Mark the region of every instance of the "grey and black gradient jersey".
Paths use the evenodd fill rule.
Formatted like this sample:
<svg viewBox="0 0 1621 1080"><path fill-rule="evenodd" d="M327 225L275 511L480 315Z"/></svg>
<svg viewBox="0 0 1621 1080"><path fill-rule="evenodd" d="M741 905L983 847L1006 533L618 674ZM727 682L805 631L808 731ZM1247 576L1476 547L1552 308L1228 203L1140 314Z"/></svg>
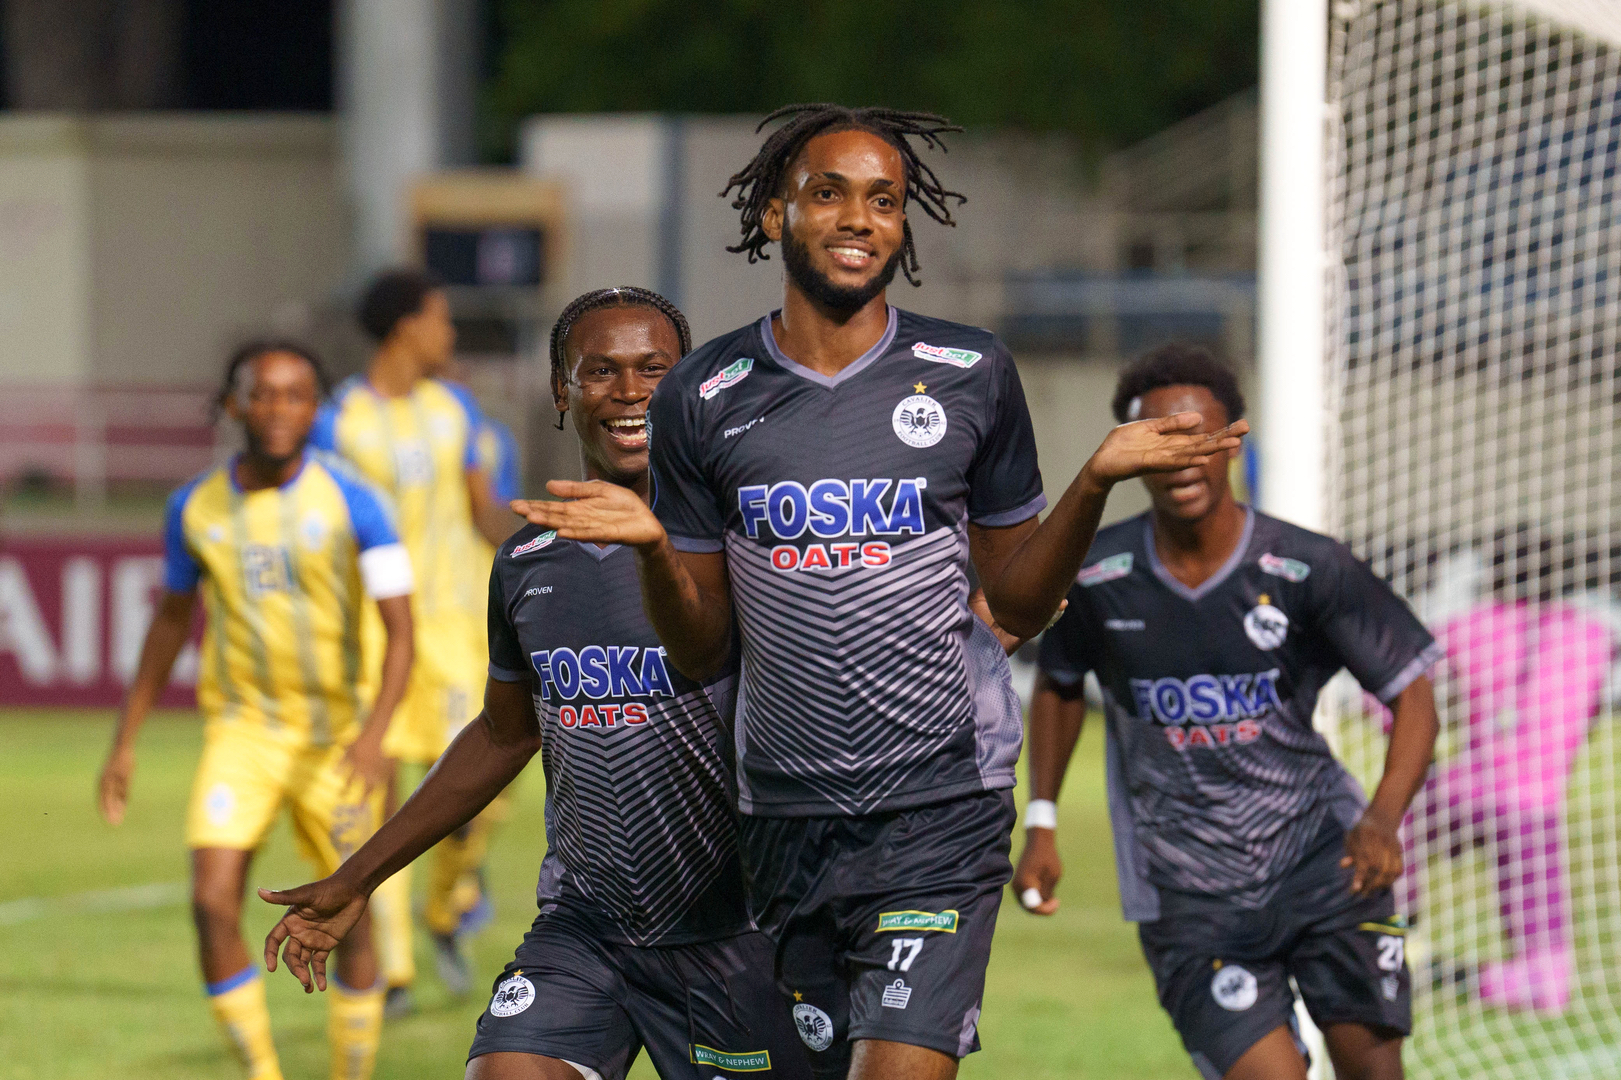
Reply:
<svg viewBox="0 0 1621 1080"><path fill-rule="evenodd" d="M1156 558L1150 519L1146 514L1101 530L1069 595L1069 608L1042 641L1040 665L1056 683L1072 685L1093 670L1103 691L1107 727L1106 774L1125 918L1141 922L1159 918L1159 888L1220 897L1256 910L1271 898L1331 813L1348 830L1364 805L1364 794L1311 724L1321 688L1343 667L1382 701L1390 701L1442 656L1433 638L1393 591L1340 543L1247 509L1245 531L1230 561L1195 590L1176 580Z"/></svg>
<svg viewBox="0 0 1621 1080"><path fill-rule="evenodd" d="M655 511L680 551L725 552L743 649L736 738L741 809L760 816L860 815L921 805L1013 785L1022 731L1018 710L989 679L1006 677L999 644L967 609L967 522L1004 527L1029 519L1044 506L1032 429L1016 370L1002 343L986 331L891 309L887 330L870 351L831 378L784 357L773 340L770 316L698 348L661 381L649 411Z"/></svg>
<svg viewBox="0 0 1621 1080"><path fill-rule="evenodd" d="M634 946L686 944L726 937L749 929L738 850L729 726L736 686L736 660L705 685L694 684L668 663L643 610L634 553L629 549L571 542L529 525L507 540L495 558L489 597L490 677L500 681L530 684L542 733L547 847L536 894L543 911L552 903L558 917L583 919L587 933Z"/></svg>

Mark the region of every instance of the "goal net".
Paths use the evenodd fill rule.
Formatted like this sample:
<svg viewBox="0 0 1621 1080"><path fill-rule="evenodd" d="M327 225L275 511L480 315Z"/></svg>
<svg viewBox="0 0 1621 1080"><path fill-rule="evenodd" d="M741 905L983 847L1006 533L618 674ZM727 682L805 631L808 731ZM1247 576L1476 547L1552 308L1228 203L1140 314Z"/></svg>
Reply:
<svg viewBox="0 0 1621 1080"><path fill-rule="evenodd" d="M1448 652L1434 674L1443 727L1433 774L1404 829L1409 870L1397 887L1398 906L1416 917L1405 947L1414 978L1415 1030L1406 1055L1411 1076L1518 1079L1621 1076L1621 690L1611 673L1621 640L1621 377L1621 0L1338 0L1330 4L1327 153L1329 526L1409 598ZM1371 789L1382 767L1388 713L1343 684L1322 717L1345 759Z"/></svg>

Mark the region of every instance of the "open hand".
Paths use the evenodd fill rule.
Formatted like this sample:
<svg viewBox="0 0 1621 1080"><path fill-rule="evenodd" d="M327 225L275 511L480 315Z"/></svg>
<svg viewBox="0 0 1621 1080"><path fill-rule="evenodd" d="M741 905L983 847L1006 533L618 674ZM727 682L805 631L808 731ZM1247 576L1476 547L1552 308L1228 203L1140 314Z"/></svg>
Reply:
<svg viewBox="0 0 1621 1080"><path fill-rule="evenodd" d="M515 500L510 505L512 510L532 523L555 531L564 539L603 543L616 543L643 548L655 547L665 539L665 531L641 497L630 489L602 481L572 481L554 480L547 483L547 491L565 501Z"/></svg>
<svg viewBox="0 0 1621 1080"><path fill-rule="evenodd" d="M358 782L363 788L363 798L370 795L372 791L388 782L391 764L382 751L382 732L373 737L363 732L360 737L356 738L344 752L341 767L352 782Z"/></svg>
<svg viewBox="0 0 1621 1080"><path fill-rule="evenodd" d="M1026 841L1011 883L1012 888L1022 907L1024 894L1032 887L1038 891L1042 899L1036 907L1023 907L1032 914L1050 916L1060 908L1060 901L1055 895L1057 885L1063 874L1062 861L1057 850L1055 831L1043 828L1028 828L1026 832Z"/></svg>
<svg viewBox="0 0 1621 1080"><path fill-rule="evenodd" d="M1387 823L1369 809L1345 836L1346 855L1340 861L1341 868L1353 867L1352 892L1359 895L1370 895L1390 887L1403 870L1403 853L1396 826Z"/></svg>
<svg viewBox="0 0 1621 1080"><path fill-rule="evenodd" d="M108 823L115 826L120 825L126 813L130 783L135 763L133 751L129 748L114 747L100 775L98 785L98 801L101 814Z"/></svg>
<svg viewBox="0 0 1621 1080"><path fill-rule="evenodd" d="M264 953L266 968L273 973L277 968L278 955L285 941L284 955L288 971L298 979L308 993L315 989L327 990L326 958L354 927L366 910L367 897L331 877L320 881L284 891L258 889L259 897L269 903L290 908L266 938Z"/></svg>
<svg viewBox="0 0 1621 1080"><path fill-rule="evenodd" d="M1208 464L1214 454L1239 449L1242 436L1249 431L1248 422L1241 419L1217 431L1206 433L1196 432L1204 420L1198 412L1182 412L1165 417L1142 420L1120 425L1112 429L1085 467L1100 484L1109 485L1148 473L1172 472Z"/></svg>

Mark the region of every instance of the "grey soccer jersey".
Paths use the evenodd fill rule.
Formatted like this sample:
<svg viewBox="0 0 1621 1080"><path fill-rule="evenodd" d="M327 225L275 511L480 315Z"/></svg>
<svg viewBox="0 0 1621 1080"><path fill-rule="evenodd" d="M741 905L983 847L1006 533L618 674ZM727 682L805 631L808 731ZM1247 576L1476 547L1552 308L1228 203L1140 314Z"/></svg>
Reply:
<svg viewBox="0 0 1621 1080"><path fill-rule="evenodd" d="M870 351L832 378L784 357L773 341L770 317L700 347L660 383L649 412L655 511L680 551L725 552L743 649L736 733L741 808L747 813L768 816L858 815L931 803L1013 784L1021 736L1020 717L984 679L1005 667L999 647L967 609L967 522L1006 527L1029 519L1044 506L1030 420L1012 358L990 332L891 309L887 330Z"/></svg>
<svg viewBox="0 0 1621 1080"><path fill-rule="evenodd" d="M1246 908L1260 908L1271 897L1331 812L1349 829L1365 801L1359 785L1337 762L1310 722L1320 690L1342 666L1383 701L1390 701L1442 655L1434 640L1403 602L1344 546L1328 538L1246 509L1246 530L1229 563L1195 590L1176 580L1157 560L1148 514L1101 530L1069 595L1069 609L1042 641L1041 666L1057 683L1072 685L1093 670L1103 691L1107 728L1106 768L1120 884L1127 919L1147 922L1159 918L1158 888L1225 897Z"/></svg>
<svg viewBox="0 0 1621 1080"><path fill-rule="evenodd" d="M683 944L723 937L748 929L739 858L727 727L735 693L736 662L701 687L670 666L643 611L633 551L571 542L531 525L510 538L496 555L489 596L490 677L531 685L542 734L547 845L536 894L542 906L557 902L559 917L582 916L590 933L635 946Z"/></svg>

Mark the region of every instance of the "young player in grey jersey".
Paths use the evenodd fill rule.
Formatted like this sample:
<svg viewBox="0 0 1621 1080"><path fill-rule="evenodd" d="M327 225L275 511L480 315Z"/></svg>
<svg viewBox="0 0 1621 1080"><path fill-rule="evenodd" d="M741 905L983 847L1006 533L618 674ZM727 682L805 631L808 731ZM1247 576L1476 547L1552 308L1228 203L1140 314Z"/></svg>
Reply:
<svg viewBox="0 0 1621 1080"><path fill-rule="evenodd" d="M701 682L723 667L736 639L743 651L736 736L744 856L755 915L777 944L776 969L818 1076L923 1080L954 1076L958 1059L975 1049L984 971L1008 862L1018 725L997 709L984 662L995 648L968 608L968 561L973 560L995 620L1016 638L1036 634L1055 612L1091 541L1109 483L1147 470L1185 467L1237 442L1244 429L1189 436L1196 415L1130 425L1114 433L1040 526L1035 516L1044 504L1029 417L1011 358L990 332L894 310L884 296L896 270L915 271L907 206L948 222L955 194L945 190L908 140L934 145L950 125L936 116L883 110L797 105L734 181L749 257L780 241L786 270L782 310L700 348L661 384L650 411L653 510L613 485L552 482L550 491L572 501L531 505L529 520L566 538L621 543L635 549L648 613L674 667Z"/></svg>
<svg viewBox="0 0 1621 1080"><path fill-rule="evenodd" d="M1071 592L1068 610L1043 640L1036 698L1032 708L1027 842L1013 884L1032 910L1050 915L1059 874L1053 806L1084 717L1083 676L1095 672L1104 698L1109 801L1125 917L1136 922L1163 1003L1206 1080L1305 1078L1307 1065L1292 1035L1292 977L1326 1040L1338 1077L1383 1080L1401 1076L1400 1040L1410 1029L1410 986L1390 885L1403 867L1397 828L1430 763L1438 723L1426 671L1441 655L1432 637L1393 592L1340 543L1240 506L1228 486L1226 453L1204 466L1145 478L1152 511L1100 531ZM1243 414L1243 399L1232 376L1200 348L1173 344L1151 353L1123 374L1113 406L1121 422L1195 409L1213 429ZM1385 774L1370 804L1311 724L1318 693L1342 666L1395 711Z"/></svg>
<svg viewBox="0 0 1621 1080"><path fill-rule="evenodd" d="M536 889L540 912L494 989L469 1053L470 1080L621 1080L642 1048L665 1080L709 1080L733 1076L805 1078L809 1072L791 1017L772 985L772 943L754 929L747 913L739 857L728 729L736 680L736 660L698 681L669 666L641 607L634 555L628 549L571 541L531 525L508 540L496 555L489 596L490 667L485 710L455 741L421 787L371 843L326 881L264 898L293 908L267 939L266 962L274 969L276 945L285 937L289 967L309 987L311 964L322 983L325 950L344 933L374 885L482 809L539 749L547 778L546 852ZM690 344L685 319L665 299L644 289L624 288L587 293L563 311L552 338L554 396L580 436L585 475L641 496L647 492L646 409L650 394Z"/></svg>

